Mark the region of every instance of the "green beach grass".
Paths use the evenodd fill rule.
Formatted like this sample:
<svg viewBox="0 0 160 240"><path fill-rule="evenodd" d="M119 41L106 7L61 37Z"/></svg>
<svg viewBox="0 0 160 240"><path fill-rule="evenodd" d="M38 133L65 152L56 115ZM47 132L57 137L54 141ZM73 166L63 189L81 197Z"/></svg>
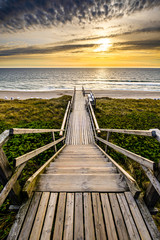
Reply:
<svg viewBox="0 0 160 240"><path fill-rule="evenodd" d="M150 129L156 128L160 129L160 100L145 99L141 100L133 99L119 99L101 98L96 100L97 103L95 112L98 123L100 128L121 129L149 130ZM155 139L151 137L146 137L142 136L132 135L117 133L111 133L109 141L121 147L140 155L158 163L160 159L160 143ZM139 164L121 154L116 152L110 148L108 148L108 152L111 157L115 160L129 173L135 178L140 188L144 193L148 186L149 180L141 169ZM157 215L153 216L157 225L160 231L160 211L159 211ZM106 139L106 132L101 132L99 136ZM160 210L160 201L157 205L158 209ZM100 145L104 148L103 144Z"/></svg>
<svg viewBox="0 0 160 240"><path fill-rule="evenodd" d="M64 96L59 98L47 100L38 99L18 100L7 101L5 100L0 100L0 133L7 129L14 128L44 128L51 129L53 128L60 129L63 118L67 104L71 97L69 96ZM15 158L51 142L52 140L52 133L44 133L42 134L34 134L16 135L12 136L8 142L4 145L3 149L5 152L12 169L14 169L13 163ZM42 165L52 156L54 152L54 148L51 148L35 157L28 162L25 167L19 179L20 186L23 186L27 179ZM16 212L9 210L10 201L7 199L0 209L0 240L5 239L9 232L15 218ZM55 134L57 140L59 137L59 133ZM0 191L4 188L0 185ZM61 147L60 143L58 147Z"/></svg>

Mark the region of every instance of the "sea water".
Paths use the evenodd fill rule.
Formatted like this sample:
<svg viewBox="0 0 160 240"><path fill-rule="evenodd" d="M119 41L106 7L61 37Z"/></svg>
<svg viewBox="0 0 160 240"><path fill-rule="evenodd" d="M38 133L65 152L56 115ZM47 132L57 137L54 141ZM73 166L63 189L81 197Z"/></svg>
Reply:
<svg viewBox="0 0 160 240"><path fill-rule="evenodd" d="M0 68L0 90L13 90L36 91L42 91L58 89L71 89L75 86L80 89L83 85L86 89L109 90L128 90L151 91L160 91L160 68Z"/></svg>

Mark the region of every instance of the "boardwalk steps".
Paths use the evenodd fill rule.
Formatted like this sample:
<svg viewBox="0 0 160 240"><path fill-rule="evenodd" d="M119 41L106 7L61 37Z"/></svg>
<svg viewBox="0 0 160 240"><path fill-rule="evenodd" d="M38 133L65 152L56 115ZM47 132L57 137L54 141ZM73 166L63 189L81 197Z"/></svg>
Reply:
<svg viewBox="0 0 160 240"><path fill-rule="evenodd" d="M76 91L74 106L70 118L66 138L66 145L60 153L46 166L45 170L40 175L32 192L32 196L20 209L15 222L8 237L8 240L46 240L50 239L57 240L80 240L84 239L89 240L130 240L137 240L141 239L146 240L159 240L160 236L158 231L148 210L140 200L135 200L130 192L125 176L119 173L117 166L95 143L91 122L85 107L85 99L80 91Z"/></svg>

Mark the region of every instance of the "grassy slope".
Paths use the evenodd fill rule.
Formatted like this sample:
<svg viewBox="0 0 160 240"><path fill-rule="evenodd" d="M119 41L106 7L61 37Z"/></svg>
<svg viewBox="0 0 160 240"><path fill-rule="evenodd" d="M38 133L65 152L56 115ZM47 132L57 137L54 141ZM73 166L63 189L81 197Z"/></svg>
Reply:
<svg viewBox="0 0 160 240"><path fill-rule="evenodd" d="M44 100L39 100L33 99L21 101L17 100L11 101L0 100L0 133L7 129L16 127L25 128L60 128L63 118L67 103L71 98L68 96L64 96L58 99ZM4 149L11 166L13 169L13 160L17 157L44 145L52 141L52 133L44 133L42 134L37 134L15 135L5 144ZM20 177L19 182L23 186L27 179L52 155L53 155L54 149L52 148L42 153L28 162ZM15 212L10 212L8 209L10 203L8 198L0 209L0 239L5 239L15 218ZM0 186L0 190L3 188ZM57 138L59 137L57 133Z"/></svg>
<svg viewBox="0 0 160 240"><path fill-rule="evenodd" d="M97 99L96 114L97 119L100 127L102 128L133 129L137 129L146 130L154 128L160 128L160 101L148 99L144 100L122 99L111 99L108 98L104 99ZM144 137L124 134L112 133L110 137L110 141L124 148L136 153L149 159L153 161L158 162L160 158L160 143L154 139L150 137ZM121 165L137 180L138 184L143 191L148 187L149 182L145 175L139 166L139 164L137 164L123 155L115 152L115 151L109 148L109 154ZM160 211L154 218L157 223L160 231ZM103 132L99 135L106 140L106 133ZM157 204L160 210L160 203Z"/></svg>

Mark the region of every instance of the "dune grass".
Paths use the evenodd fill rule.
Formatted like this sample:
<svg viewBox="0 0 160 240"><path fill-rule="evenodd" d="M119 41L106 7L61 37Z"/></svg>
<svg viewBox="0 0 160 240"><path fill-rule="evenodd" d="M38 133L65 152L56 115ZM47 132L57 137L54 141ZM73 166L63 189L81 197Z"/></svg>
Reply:
<svg viewBox="0 0 160 240"><path fill-rule="evenodd" d="M47 129L55 128L60 129L63 118L67 104L71 97L69 96L64 96L55 99L45 100L39 99L17 100L8 101L4 100L0 100L0 133L7 129L14 128L49 128ZM34 134L16 135L12 136L8 142L3 146L3 150L5 151L6 155L12 169L14 170L13 162L15 158L33 150L46 144L52 142L52 133L44 133L42 134ZM25 167L19 179L20 186L23 186L27 179L42 165L52 156L54 152L54 147L36 156L28 162ZM0 240L5 239L8 234L11 227L15 218L16 212L9 210L10 201L11 200L7 199L0 209ZM60 138L59 137L59 133L55 133L56 139ZM0 191L2 190L3 186L0 186Z"/></svg>
<svg viewBox="0 0 160 240"><path fill-rule="evenodd" d="M155 128L160 128L160 100L142 99L144 100L128 99L120 99L100 98L102 99L97 99L97 103L95 111L98 123L100 128L127 129L143 130L147 130ZM132 135L116 133L111 133L109 141L121 147L140 155L158 163L160 158L160 143L155 139L151 137L148 137ZM144 193L147 187L148 187L149 181L148 179L142 170L139 164L119 153L118 153L110 148L108 148L108 153L124 168L135 178L139 186ZM160 231L160 211L159 212L154 218ZM99 137L106 139L106 132L101 132ZM160 209L160 202L156 206ZM104 147L103 143L101 146Z"/></svg>

